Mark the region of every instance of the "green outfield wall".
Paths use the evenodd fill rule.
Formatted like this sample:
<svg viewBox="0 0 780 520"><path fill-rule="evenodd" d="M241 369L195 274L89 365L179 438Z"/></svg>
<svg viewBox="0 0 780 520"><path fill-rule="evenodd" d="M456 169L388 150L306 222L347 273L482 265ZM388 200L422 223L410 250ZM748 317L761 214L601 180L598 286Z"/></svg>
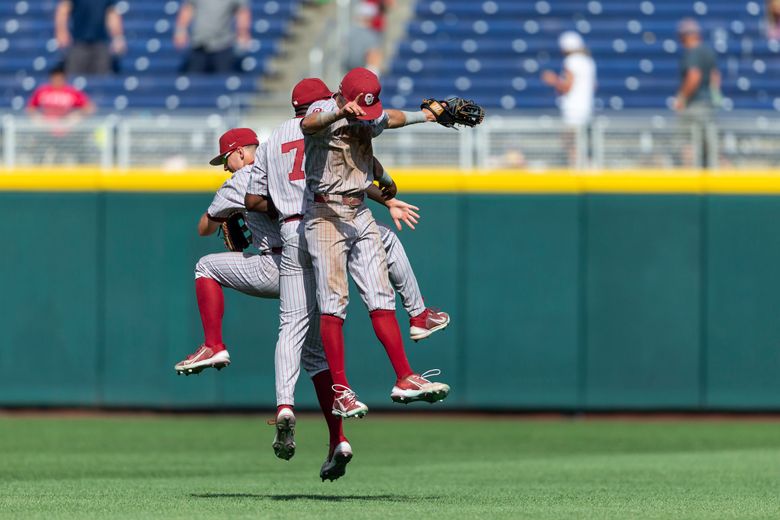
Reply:
<svg viewBox="0 0 780 520"><path fill-rule="evenodd" d="M439 367L454 390L442 408L606 410L615 409L780 410L780 195L539 193L535 194L409 194L405 199L423 208L419 229L400 233L428 303L452 313L452 326L422 343L407 343L409 357L418 371ZM273 355L278 325L278 302L229 293L226 300L225 337L234 363L225 371L178 378L171 367L202 341L193 285L193 265L202 254L223 251L219 237L198 238L195 224L212 197L207 193L57 192L0 192L0 204L6 216L0 223L2 308L0 315L0 406L65 405L172 408L274 406ZM369 407L389 407L393 373L354 288L346 327L348 370L352 384ZM316 405L305 374L299 384L299 405ZM399 321L405 326L407 319L399 310Z"/></svg>

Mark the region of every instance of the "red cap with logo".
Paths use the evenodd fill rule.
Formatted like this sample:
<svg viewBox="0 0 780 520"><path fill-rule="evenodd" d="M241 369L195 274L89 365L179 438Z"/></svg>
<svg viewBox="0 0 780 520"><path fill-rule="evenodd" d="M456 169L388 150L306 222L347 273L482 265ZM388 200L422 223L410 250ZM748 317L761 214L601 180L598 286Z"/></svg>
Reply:
<svg viewBox="0 0 780 520"><path fill-rule="evenodd" d="M259 145L259 141L255 132L248 128L235 128L228 131L221 136L219 140L219 145L220 149L219 154L210 161L210 165L221 165L226 155L244 146L253 145Z"/></svg>
<svg viewBox="0 0 780 520"><path fill-rule="evenodd" d="M360 94L364 94L358 100L358 105L365 111L366 115L358 118L364 120L371 120L376 119L381 116L383 109L382 105L379 99L381 88L378 78L374 73L365 68L355 68L348 72L342 80L340 87L340 94L348 101L353 101L357 99Z"/></svg>
<svg viewBox="0 0 780 520"><path fill-rule="evenodd" d="M306 78L296 84L292 92L292 104L294 108L309 105L317 101L330 98L333 94L327 86L321 79L315 78Z"/></svg>

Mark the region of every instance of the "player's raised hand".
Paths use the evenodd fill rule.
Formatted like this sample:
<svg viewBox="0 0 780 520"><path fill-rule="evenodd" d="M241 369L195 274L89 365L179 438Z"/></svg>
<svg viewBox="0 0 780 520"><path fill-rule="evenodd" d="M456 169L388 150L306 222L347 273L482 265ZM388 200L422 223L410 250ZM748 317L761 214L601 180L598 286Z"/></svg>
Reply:
<svg viewBox="0 0 780 520"><path fill-rule="evenodd" d="M364 93L361 93L352 101L347 102L340 110L340 116L345 117L349 119L353 119L361 116L365 116L365 111L360 107L359 103L365 95Z"/></svg>
<svg viewBox="0 0 780 520"><path fill-rule="evenodd" d="M391 216L398 230L402 230L402 222L406 224L413 231L421 216L417 212L419 208L395 198L387 201L387 206Z"/></svg>

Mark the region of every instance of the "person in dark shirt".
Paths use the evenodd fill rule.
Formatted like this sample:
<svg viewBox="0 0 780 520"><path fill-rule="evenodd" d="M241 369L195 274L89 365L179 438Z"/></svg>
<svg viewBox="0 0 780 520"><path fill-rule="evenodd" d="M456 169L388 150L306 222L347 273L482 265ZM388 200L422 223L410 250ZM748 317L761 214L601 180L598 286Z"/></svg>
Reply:
<svg viewBox="0 0 780 520"><path fill-rule="evenodd" d="M715 110L720 102L720 94L721 76L717 66L717 60L715 52L708 46L703 43L700 26L695 19L682 19L678 25L678 33L683 50L683 54L680 61L681 83L675 100L674 107L681 117L681 122L699 134L699 140L702 144L701 157L701 163L705 166L711 166L713 158L708 156L706 142L706 129L712 124Z"/></svg>
<svg viewBox="0 0 780 520"><path fill-rule="evenodd" d="M68 75L91 74L110 74L113 69L112 64L113 56L123 54L127 48L123 32L122 19L115 7L116 0L60 0L55 11L55 37L60 49L66 49L65 70Z"/></svg>

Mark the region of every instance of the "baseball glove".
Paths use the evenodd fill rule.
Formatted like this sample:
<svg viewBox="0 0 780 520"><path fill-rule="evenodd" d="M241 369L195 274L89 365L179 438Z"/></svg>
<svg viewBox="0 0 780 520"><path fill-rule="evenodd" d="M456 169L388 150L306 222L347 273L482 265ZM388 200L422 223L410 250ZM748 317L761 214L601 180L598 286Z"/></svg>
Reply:
<svg viewBox="0 0 780 520"><path fill-rule="evenodd" d="M221 224L221 228L225 245L229 251L237 252L241 252L249 247L252 237L247 226L243 213L237 212L232 214Z"/></svg>
<svg viewBox="0 0 780 520"><path fill-rule="evenodd" d="M472 127L478 125L483 121L485 113L484 108L472 101L456 97L452 97L445 100L424 99L420 108L430 110L436 118L436 122L446 127L453 127L457 124Z"/></svg>

